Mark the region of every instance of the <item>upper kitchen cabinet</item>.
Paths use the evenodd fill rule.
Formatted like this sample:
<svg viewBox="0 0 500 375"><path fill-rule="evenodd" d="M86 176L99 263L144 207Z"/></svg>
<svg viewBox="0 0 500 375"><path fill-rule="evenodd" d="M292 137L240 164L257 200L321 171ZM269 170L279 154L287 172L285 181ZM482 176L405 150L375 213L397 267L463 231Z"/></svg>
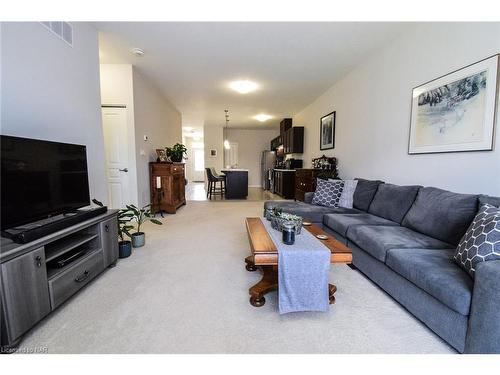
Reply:
<svg viewBox="0 0 500 375"><path fill-rule="evenodd" d="M304 139L304 127L293 127L285 131L285 135L283 137L283 146L285 154L299 153L303 153Z"/></svg>

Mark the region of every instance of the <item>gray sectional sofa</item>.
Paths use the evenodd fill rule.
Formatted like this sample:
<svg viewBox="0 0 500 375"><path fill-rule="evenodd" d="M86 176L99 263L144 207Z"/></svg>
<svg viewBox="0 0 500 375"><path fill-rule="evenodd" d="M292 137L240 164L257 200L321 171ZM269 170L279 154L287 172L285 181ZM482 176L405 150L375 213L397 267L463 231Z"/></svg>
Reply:
<svg viewBox="0 0 500 375"><path fill-rule="evenodd" d="M478 265L474 279L457 265L452 258L456 247L477 212L479 204L483 202L500 206L500 198L481 195L459 194L432 187L412 186L399 186L379 181L359 179L354 196L353 208L330 208L310 204L313 193L306 193L306 202L280 201L265 201L265 207L279 206L286 212L295 213L318 225L352 249L354 266L382 288L422 322L461 353L500 353L500 261L488 261Z"/></svg>

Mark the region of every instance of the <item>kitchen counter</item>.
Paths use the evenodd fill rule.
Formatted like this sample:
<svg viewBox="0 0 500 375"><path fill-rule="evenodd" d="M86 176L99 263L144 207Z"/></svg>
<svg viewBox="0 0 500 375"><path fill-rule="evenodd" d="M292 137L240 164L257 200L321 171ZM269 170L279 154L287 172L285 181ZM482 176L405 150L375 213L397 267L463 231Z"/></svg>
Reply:
<svg viewBox="0 0 500 375"><path fill-rule="evenodd" d="M220 171L226 175L226 186L225 199L246 199L248 195L248 169L224 169Z"/></svg>
<svg viewBox="0 0 500 375"><path fill-rule="evenodd" d="M224 172L229 171L227 172L236 171L244 171L248 172L250 170L246 169L232 168L226 168L228 169L223 169L220 171Z"/></svg>

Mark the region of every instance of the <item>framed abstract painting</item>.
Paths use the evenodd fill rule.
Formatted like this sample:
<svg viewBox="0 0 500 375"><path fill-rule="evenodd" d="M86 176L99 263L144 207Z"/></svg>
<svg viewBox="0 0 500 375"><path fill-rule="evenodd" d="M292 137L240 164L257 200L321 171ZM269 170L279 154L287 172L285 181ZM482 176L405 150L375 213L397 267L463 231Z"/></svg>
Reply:
<svg viewBox="0 0 500 375"><path fill-rule="evenodd" d="M333 149L335 146L335 129L336 113L335 111L323 116L320 120L320 150L324 150Z"/></svg>
<svg viewBox="0 0 500 375"><path fill-rule="evenodd" d="M492 150L497 100L498 84L499 54L478 62L421 85L413 89L410 131L408 153L413 154Z"/></svg>

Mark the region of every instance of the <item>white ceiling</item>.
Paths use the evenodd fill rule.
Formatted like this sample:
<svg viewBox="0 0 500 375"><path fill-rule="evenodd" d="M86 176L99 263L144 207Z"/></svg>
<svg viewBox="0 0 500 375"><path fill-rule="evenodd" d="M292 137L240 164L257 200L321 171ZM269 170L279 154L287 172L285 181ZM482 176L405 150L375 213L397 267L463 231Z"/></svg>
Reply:
<svg viewBox="0 0 500 375"><path fill-rule="evenodd" d="M230 109L230 127L265 128L276 126L282 118L292 116L309 104L365 58L415 24L391 23L252 23L248 22L232 23L157 22L153 23L121 22L100 22L95 24L99 31L101 63L131 63L157 84L164 94L182 113L184 126L198 128L204 125L224 125L224 109ZM245 95L236 93L227 87L229 81L248 78L260 84L259 90ZM274 119L261 123L251 117L260 113L272 114ZM143 48L146 56L136 57L130 53L130 49L135 47Z"/></svg>

